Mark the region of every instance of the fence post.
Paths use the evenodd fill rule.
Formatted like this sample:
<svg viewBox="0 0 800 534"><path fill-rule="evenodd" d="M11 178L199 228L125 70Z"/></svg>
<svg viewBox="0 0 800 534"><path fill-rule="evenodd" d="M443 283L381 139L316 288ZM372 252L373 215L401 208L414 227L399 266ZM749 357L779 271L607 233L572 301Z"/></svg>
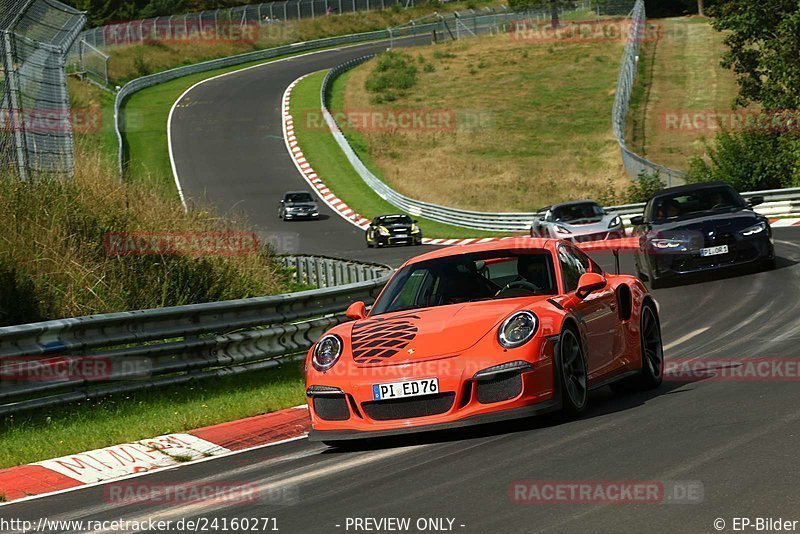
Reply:
<svg viewBox="0 0 800 534"><path fill-rule="evenodd" d="M4 30L3 35L5 55L4 60L6 68L6 75L9 88L8 93L8 100L10 105L9 114L14 135L17 155L17 162L19 177L22 181L27 181L28 177L28 165L27 152L25 145L23 130L23 121L19 114L22 112L19 101L20 87L18 70L15 64L12 49L11 33Z"/></svg>

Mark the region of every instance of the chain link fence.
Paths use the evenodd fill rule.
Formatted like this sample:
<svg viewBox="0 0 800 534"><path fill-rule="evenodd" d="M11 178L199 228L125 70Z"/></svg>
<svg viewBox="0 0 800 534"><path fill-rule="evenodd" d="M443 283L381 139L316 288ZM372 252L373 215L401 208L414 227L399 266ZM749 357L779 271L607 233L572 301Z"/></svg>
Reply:
<svg viewBox="0 0 800 534"><path fill-rule="evenodd" d="M5 170L11 170L24 180L39 174L71 176L74 168L72 121L66 83L66 54L75 41L86 20L85 14L55 0L11 0L3 3L3 12L0 16L2 80L0 84L0 101L2 105L0 129L0 162Z"/></svg>
<svg viewBox="0 0 800 534"><path fill-rule="evenodd" d="M283 21L317 17L350 12L380 10L395 7L407 8L415 6L415 0L295 0L291 1L253 4L224 9L211 10L181 15L166 16L107 25L87 30L81 34L81 40L96 48L171 40L194 34L218 34L231 31L232 27L240 26L279 24Z"/></svg>
<svg viewBox="0 0 800 534"><path fill-rule="evenodd" d="M629 111L637 73L640 52L647 30L647 21L644 0L637 0L630 15L631 21L630 31L624 51L619 75L612 115L612 121L614 134L619 144L624 167L631 178L636 179L643 173L656 174L666 178L668 186L684 184L684 173L652 162L630 150L627 146L625 137L627 124L627 116Z"/></svg>

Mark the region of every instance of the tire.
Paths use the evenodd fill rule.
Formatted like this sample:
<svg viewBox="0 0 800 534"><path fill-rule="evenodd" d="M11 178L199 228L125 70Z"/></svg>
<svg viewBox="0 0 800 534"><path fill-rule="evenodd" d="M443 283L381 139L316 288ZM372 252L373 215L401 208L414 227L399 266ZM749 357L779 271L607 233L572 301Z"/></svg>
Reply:
<svg viewBox="0 0 800 534"><path fill-rule="evenodd" d="M588 405L588 375L585 355L577 331L572 327L566 327L562 332L559 342L559 363L558 367L562 409L567 416L576 416L585 411Z"/></svg>
<svg viewBox="0 0 800 534"><path fill-rule="evenodd" d="M632 377L630 385L639 390L656 389L664 380L664 348L661 342L661 323L658 319L658 313L652 303L646 302L642 308L641 319L639 325L639 337L641 345L642 361L642 368L638 375Z"/></svg>

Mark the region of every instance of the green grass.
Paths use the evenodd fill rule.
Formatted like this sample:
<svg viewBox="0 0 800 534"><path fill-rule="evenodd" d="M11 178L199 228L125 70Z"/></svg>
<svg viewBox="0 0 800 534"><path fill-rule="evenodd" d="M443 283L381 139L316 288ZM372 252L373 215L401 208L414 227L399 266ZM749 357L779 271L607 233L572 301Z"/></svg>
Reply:
<svg viewBox="0 0 800 534"><path fill-rule="evenodd" d="M738 89L733 74L719 65L726 48L723 41L724 35L714 30L705 18L676 18L658 20L663 27L662 37L654 41L644 41L640 65L629 118L627 142L631 148L652 161L676 169L686 169L690 158L704 153L708 142L714 138L716 131L711 129L669 129L665 127L664 114L668 112L682 114L695 112L729 114Z"/></svg>
<svg viewBox="0 0 800 534"><path fill-rule="evenodd" d="M517 39L504 34L416 48L412 51L420 67L415 86L391 102L377 103L365 86L377 64L372 60L347 73L343 109L389 114L399 110L448 110L456 117L452 127L439 132L434 128L399 128L390 131L356 125L346 131L362 155L367 153L383 180L401 194L439 204L486 212L530 212L556 202L588 197L599 200L624 191L630 181L622 166L610 119L623 44L619 41L561 41Z"/></svg>
<svg viewBox="0 0 800 534"><path fill-rule="evenodd" d="M5 416L0 427L0 469L170 433L180 432L300 405L305 402L303 377L300 362L283 364L272 370L197 382L165 389L147 391L78 404L69 407L39 410L31 415Z"/></svg>
<svg viewBox="0 0 800 534"><path fill-rule="evenodd" d="M295 134L306 158L318 175L329 188L355 211L368 218L383 214L402 212L398 208L384 200L371 189L358 175L350 164L330 133L325 129L308 128L301 120L295 120ZM303 117L308 113L315 114L319 113L319 93L326 71L322 71L311 75L302 80L293 90L290 105L291 114L295 117ZM438 238L461 238L494 236L498 233L485 232L448 225L413 216L418 219L425 237ZM333 84L331 109L341 108L342 88L346 78L342 77ZM359 151L364 163L374 171L374 164L364 152ZM354 146L359 144L358 138L350 138Z"/></svg>

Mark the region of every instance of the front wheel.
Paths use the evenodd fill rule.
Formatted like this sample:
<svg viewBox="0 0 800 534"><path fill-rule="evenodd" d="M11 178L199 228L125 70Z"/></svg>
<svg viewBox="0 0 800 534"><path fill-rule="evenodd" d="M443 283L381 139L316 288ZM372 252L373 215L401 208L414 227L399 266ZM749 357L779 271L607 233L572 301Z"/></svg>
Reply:
<svg viewBox="0 0 800 534"><path fill-rule="evenodd" d="M570 416L575 416L585 411L588 404L588 376L586 362L581 344L577 334L573 328L568 327L562 332L559 344L561 398L563 411Z"/></svg>

